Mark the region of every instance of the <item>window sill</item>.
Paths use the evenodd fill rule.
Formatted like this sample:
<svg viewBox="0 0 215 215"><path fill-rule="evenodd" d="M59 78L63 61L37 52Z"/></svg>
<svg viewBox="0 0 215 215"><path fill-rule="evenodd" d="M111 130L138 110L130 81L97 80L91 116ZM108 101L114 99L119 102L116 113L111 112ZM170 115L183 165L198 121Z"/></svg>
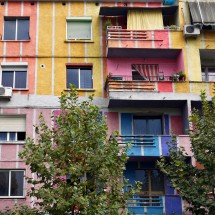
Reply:
<svg viewBox="0 0 215 215"><path fill-rule="evenodd" d="M95 89L86 89L83 88L79 89L75 89L79 92L95 92ZM69 89L65 89L66 90L63 90L67 92L71 90Z"/></svg>
<svg viewBox="0 0 215 215"><path fill-rule="evenodd" d="M13 91L28 91L30 89L28 88L12 88Z"/></svg>
<svg viewBox="0 0 215 215"><path fill-rule="evenodd" d="M30 42L32 40L0 40L2 42Z"/></svg>
<svg viewBox="0 0 215 215"><path fill-rule="evenodd" d="M63 42L68 43L94 43L94 41L92 40L66 40Z"/></svg>
<svg viewBox="0 0 215 215"><path fill-rule="evenodd" d="M0 199L26 199L26 197L24 196L16 197L18 196L12 197L14 196L10 197L12 196L0 196Z"/></svg>
<svg viewBox="0 0 215 215"><path fill-rule="evenodd" d="M8 145L6 144L11 145L22 145L26 142L24 141L0 141L0 145Z"/></svg>

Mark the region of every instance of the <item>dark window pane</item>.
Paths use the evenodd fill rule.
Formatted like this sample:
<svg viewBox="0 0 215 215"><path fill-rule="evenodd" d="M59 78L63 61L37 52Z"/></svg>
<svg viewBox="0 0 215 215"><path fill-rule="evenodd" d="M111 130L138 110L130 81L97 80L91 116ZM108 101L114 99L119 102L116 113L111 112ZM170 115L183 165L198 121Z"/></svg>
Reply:
<svg viewBox="0 0 215 215"><path fill-rule="evenodd" d="M72 84L76 86L76 88L79 88L79 69L73 68L67 68L67 88L70 88L70 84Z"/></svg>
<svg viewBox="0 0 215 215"><path fill-rule="evenodd" d="M208 68L208 81L215 81L215 68Z"/></svg>
<svg viewBox="0 0 215 215"><path fill-rule="evenodd" d="M7 132L0 132L0 141L7 141Z"/></svg>
<svg viewBox="0 0 215 215"><path fill-rule="evenodd" d="M16 28L16 21L14 20L5 20L4 23L4 40L15 40Z"/></svg>
<svg viewBox="0 0 215 215"><path fill-rule="evenodd" d="M81 69L80 74L80 86L81 84L80 88L92 88L92 73L91 69Z"/></svg>
<svg viewBox="0 0 215 215"><path fill-rule="evenodd" d="M206 75L205 68L202 68L202 81L206 81Z"/></svg>
<svg viewBox="0 0 215 215"><path fill-rule="evenodd" d="M26 133L24 132L17 132L17 141L24 141L25 139Z"/></svg>
<svg viewBox="0 0 215 215"><path fill-rule="evenodd" d="M134 135L148 134L149 135L161 135L162 133L162 122L161 118L157 117L152 117L134 116L133 122L134 124Z"/></svg>
<svg viewBox="0 0 215 215"><path fill-rule="evenodd" d="M29 21L28 19L24 20L20 19L19 21L18 19L18 29L17 36L17 40L29 40Z"/></svg>
<svg viewBox="0 0 215 215"><path fill-rule="evenodd" d="M25 71L17 71L15 74L15 88L26 88L26 83L27 79L26 81L27 72Z"/></svg>
<svg viewBox="0 0 215 215"><path fill-rule="evenodd" d="M8 87L13 87L13 80L14 72L12 71L3 71L2 74L2 85Z"/></svg>
<svg viewBox="0 0 215 215"><path fill-rule="evenodd" d="M10 192L11 196L23 196L23 188L24 172L22 171L12 171L11 174L11 190Z"/></svg>
<svg viewBox="0 0 215 215"><path fill-rule="evenodd" d="M16 139L16 132L10 132L9 135L9 141L15 141Z"/></svg>
<svg viewBox="0 0 215 215"><path fill-rule="evenodd" d="M147 170L136 170L135 172L136 176L135 180L138 181L142 182L142 187L141 191L149 191L149 183L148 174Z"/></svg>
<svg viewBox="0 0 215 215"><path fill-rule="evenodd" d="M164 192L164 177L162 173L160 171L156 170L151 170L151 190L154 191Z"/></svg>
<svg viewBox="0 0 215 215"><path fill-rule="evenodd" d="M8 196L9 194L9 172L7 171L0 171L0 196Z"/></svg>

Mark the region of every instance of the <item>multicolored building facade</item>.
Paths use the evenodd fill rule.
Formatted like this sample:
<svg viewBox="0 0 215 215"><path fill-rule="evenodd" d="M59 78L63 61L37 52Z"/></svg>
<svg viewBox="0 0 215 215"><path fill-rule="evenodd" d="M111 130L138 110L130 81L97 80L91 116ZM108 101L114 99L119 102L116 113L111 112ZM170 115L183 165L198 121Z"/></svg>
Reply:
<svg viewBox="0 0 215 215"><path fill-rule="evenodd" d="M171 141L171 132L177 135L178 146L184 146L193 165L196 165L191 153L188 132L189 125L188 118L191 113L192 108L200 108L200 90L206 90L209 99L214 96L215 62L214 12L215 5L214 1L198 0L179 1L175 0L137 0L133 1L115 0L95 0L90 1L78 0L73 1L67 0L40 0L34 1L22 0L6 0L0 2L0 78L1 82L0 93L0 209L18 203L26 203L33 206L35 199L25 196L29 187L24 179L23 175L34 175L18 156L26 137L31 137L37 140L33 125L38 124L38 117L42 112L48 124L52 126L50 118L59 107L59 97L62 91L68 91L70 82L76 85L80 99L84 99L88 96L94 94L96 104L100 106L102 113L106 116L110 135L113 130L117 129L120 133L119 145L131 141L133 145L128 154L129 160L126 167L125 176L130 179L131 185L136 180L143 181L143 186L140 192L131 199L128 209L131 214L176 215L186 214L185 209L185 204L177 193L170 185L169 179L165 178L156 167L156 162L161 155L168 157L167 142Z"/></svg>

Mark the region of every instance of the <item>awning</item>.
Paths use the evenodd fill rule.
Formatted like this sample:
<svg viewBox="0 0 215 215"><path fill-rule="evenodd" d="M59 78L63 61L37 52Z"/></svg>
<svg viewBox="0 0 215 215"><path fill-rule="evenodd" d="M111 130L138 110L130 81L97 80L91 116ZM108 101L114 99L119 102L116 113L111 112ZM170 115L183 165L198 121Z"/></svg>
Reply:
<svg viewBox="0 0 215 215"><path fill-rule="evenodd" d="M193 23L194 24L212 25L215 25L215 2L209 1L199 1L201 2L196 1L194 2L188 2L191 15Z"/></svg>

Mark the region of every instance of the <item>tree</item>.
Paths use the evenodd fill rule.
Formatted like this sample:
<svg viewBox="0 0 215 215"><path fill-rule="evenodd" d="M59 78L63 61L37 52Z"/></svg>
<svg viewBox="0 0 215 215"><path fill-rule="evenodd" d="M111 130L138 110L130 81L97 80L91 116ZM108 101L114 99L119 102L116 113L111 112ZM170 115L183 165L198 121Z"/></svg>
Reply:
<svg viewBox="0 0 215 215"><path fill-rule="evenodd" d="M131 189L127 192L122 192L127 183L126 179L122 180L126 162L128 158L126 154L126 149L120 149L117 141L118 133L114 132L111 138L107 140L107 132L108 128L105 119L99 112L99 108L93 104L93 98L89 97L87 101L79 102L75 88L72 87L68 94L62 93L60 100L61 113L56 117L52 119L55 126L49 129L41 114L39 125L36 127L37 141L36 145L33 139L27 138L26 142L20 156L30 167L31 171L37 175L35 179L28 177L27 181L33 185L29 193L30 196L34 196L39 200L35 203L39 206L40 211L48 212L53 215L66 214L67 212L71 214L96 215L113 214L124 214L128 198L135 191Z"/></svg>
<svg viewBox="0 0 215 215"><path fill-rule="evenodd" d="M176 138L173 138L173 140L169 145L169 155L170 161L162 157L158 164L162 172L169 176L171 181L172 186L176 189L184 200L185 200L192 205L187 209L193 212L193 214L215 214L215 97L213 97L211 102L207 101L205 92L201 92L202 106L202 110L201 112L195 109L194 109L190 118L189 119L191 130L190 128L189 134L191 146L192 153L195 160L202 165L202 168L198 168L197 166L193 166L189 163L187 159L187 155L184 148L177 148Z"/></svg>

